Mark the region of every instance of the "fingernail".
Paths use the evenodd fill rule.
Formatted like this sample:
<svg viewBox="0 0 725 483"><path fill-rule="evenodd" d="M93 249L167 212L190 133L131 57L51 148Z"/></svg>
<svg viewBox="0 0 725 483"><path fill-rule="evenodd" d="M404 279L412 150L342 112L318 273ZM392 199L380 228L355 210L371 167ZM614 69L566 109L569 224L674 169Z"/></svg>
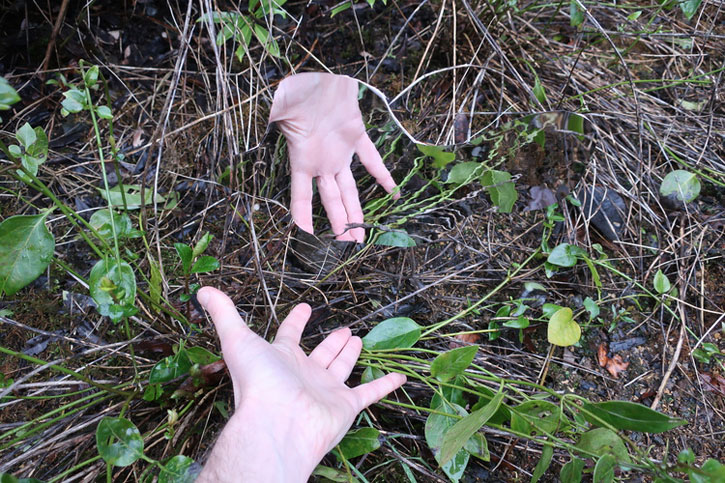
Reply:
<svg viewBox="0 0 725 483"><path fill-rule="evenodd" d="M204 289L206 288L201 288L197 293L197 299L200 304L205 307L206 306L209 299L210 295L207 290Z"/></svg>

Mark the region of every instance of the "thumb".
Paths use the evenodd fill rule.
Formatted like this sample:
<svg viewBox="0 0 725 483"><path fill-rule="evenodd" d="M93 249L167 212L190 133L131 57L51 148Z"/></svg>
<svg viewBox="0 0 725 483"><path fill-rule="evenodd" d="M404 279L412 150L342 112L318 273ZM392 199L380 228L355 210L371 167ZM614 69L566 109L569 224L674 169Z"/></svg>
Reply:
<svg viewBox="0 0 725 483"><path fill-rule="evenodd" d="M225 344L229 344L237 338L251 334L251 330L248 328L239 314L232 300L222 292L212 287L202 287L197 294L197 299L202 306L209 314L214 324L223 348Z"/></svg>

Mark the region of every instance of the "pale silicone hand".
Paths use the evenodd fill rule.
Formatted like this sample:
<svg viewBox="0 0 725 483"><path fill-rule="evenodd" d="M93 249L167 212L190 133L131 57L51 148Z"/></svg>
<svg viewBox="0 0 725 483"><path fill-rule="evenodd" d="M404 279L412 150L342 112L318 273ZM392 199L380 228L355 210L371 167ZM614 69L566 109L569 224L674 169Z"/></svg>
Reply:
<svg viewBox="0 0 725 483"><path fill-rule="evenodd" d="M354 388L345 385L361 351L362 343L359 337L352 336L349 328L339 329L331 334L307 356L299 347L300 338L312 310L306 303L296 306L280 326L274 342L270 344L249 329L239 315L232 301L220 291L205 286L198 293L198 300L210 314L220 338L224 359L231 375L237 410L222 432L198 481L305 481L319 462L343 437L360 411L402 385L406 379L404 375L394 373Z"/></svg>
<svg viewBox="0 0 725 483"><path fill-rule="evenodd" d="M355 181L350 168L354 152L367 170L388 193L392 192L396 185L374 145L366 133L357 99L358 83L350 77L323 73L303 73L283 79L276 91L270 115L270 122L277 122L286 138L290 160L291 182L291 213L294 221L303 230L313 234L312 213L312 179L316 177L318 190L333 231L339 240L363 242L365 234L364 228L347 229L347 224L363 224L363 214Z"/></svg>

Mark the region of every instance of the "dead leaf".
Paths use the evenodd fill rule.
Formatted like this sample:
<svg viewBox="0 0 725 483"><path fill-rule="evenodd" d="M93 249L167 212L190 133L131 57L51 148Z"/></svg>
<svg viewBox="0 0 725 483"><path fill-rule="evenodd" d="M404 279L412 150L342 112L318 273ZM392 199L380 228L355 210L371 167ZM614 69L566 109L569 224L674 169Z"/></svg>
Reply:
<svg viewBox="0 0 725 483"><path fill-rule="evenodd" d="M451 340L449 345L451 349L460 347L468 345L476 344L480 339L480 335L475 333L466 333L457 335Z"/></svg>
<svg viewBox="0 0 725 483"><path fill-rule="evenodd" d="M606 366L609 359L607 355L608 350L606 344L607 343L601 343L598 348L598 362L601 367L605 367Z"/></svg>
<svg viewBox="0 0 725 483"><path fill-rule="evenodd" d="M461 143L465 142L468 136L468 116L464 113L459 113L455 116L454 123L454 137L455 143Z"/></svg>
<svg viewBox="0 0 725 483"><path fill-rule="evenodd" d="M134 131L132 138L132 148L136 148L142 145L144 141L142 137L144 133L144 131L143 130L139 128Z"/></svg>
<svg viewBox="0 0 725 483"><path fill-rule="evenodd" d="M703 389L706 391L716 392L721 394L721 395L725 396L725 377L718 374L704 373L699 374L701 380L703 383Z"/></svg>
<svg viewBox="0 0 725 483"><path fill-rule="evenodd" d="M606 365L607 370L614 378L618 377L619 372L626 370L629 365L629 362L624 362L621 357L621 356L617 354L612 358L610 358Z"/></svg>

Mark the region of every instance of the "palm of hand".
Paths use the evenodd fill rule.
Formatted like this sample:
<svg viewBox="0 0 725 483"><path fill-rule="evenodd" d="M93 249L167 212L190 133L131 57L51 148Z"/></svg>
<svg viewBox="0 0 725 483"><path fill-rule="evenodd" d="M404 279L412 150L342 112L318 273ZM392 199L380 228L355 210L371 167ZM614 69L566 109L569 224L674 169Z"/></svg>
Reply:
<svg viewBox="0 0 725 483"><path fill-rule="evenodd" d="M353 154L357 153L361 161L368 171L388 192L392 192L396 185L372 142L366 133L357 101L357 82L349 77L318 73L307 73L293 76L282 81L276 93L270 116L270 122L277 122L287 140L290 159L291 183L291 212L295 223L305 231L313 233L312 214L312 179L316 178L321 199L331 224L333 232L342 240L363 242L364 238L364 228L348 228L348 224L362 224L363 215L354 178L350 168Z"/></svg>

